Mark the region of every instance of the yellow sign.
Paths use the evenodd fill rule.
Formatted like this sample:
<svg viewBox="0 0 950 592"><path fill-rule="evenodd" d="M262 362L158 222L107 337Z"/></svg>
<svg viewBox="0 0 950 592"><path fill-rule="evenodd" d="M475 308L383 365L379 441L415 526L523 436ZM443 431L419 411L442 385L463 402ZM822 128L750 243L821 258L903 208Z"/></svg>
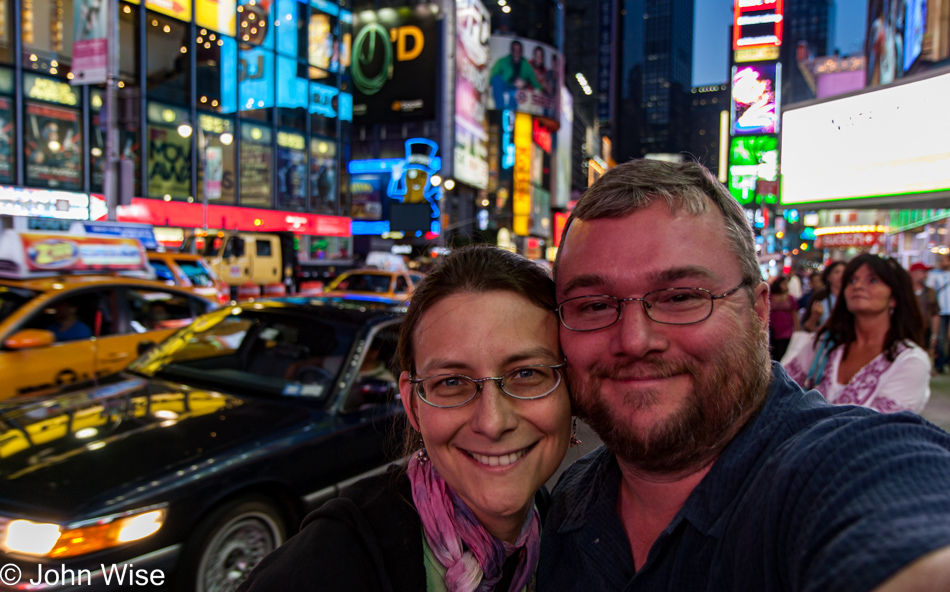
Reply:
<svg viewBox="0 0 950 592"><path fill-rule="evenodd" d="M236 33L236 0L195 0L195 17L197 25L234 37ZM213 43L217 40L209 39Z"/></svg>
<svg viewBox="0 0 950 592"><path fill-rule="evenodd" d="M191 4L191 0L146 0L146 6L150 9L182 21L190 21L192 8Z"/></svg>
<svg viewBox="0 0 950 592"><path fill-rule="evenodd" d="M761 47L735 50L734 55L734 61L738 63L774 60L778 60L780 48L776 46L765 46Z"/></svg>
<svg viewBox="0 0 950 592"><path fill-rule="evenodd" d="M529 234L531 208L531 155L532 133L532 115L517 112L514 129L515 159L513 169L513 230L516 235L525 236Z"/></svg>
<svg viewBox="0 0 950 592"><path fill-rule="evenodd" d="M281 147L299 150L305 150L306 146L304 136L296 134L284 132L278 132L277 137L277 144Z"/></svg>
<svg viewBox="0 0 950 592"><path fill-rule="evenodd" d="M26 75L26 86L29 86L29 82L32 78L33 83L27 94L31 98L67 105L76 105L78 102L78 96L69 84L56 81L52 79L41 77L35 77Z"/></svg>

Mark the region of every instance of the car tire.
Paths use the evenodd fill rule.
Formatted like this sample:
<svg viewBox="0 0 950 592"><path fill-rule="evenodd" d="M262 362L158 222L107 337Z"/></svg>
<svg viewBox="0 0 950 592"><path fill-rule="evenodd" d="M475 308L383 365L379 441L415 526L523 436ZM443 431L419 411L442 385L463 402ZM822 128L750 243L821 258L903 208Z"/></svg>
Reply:
<svg viewBox="0 0 950 592"><path fill-rule="evenodd" d="M176 586L178 592L233 592L262 559L286 540L286 526L282 515L266 497L254 495L237 499L218 508L202 520L186 544Z"/></svg>

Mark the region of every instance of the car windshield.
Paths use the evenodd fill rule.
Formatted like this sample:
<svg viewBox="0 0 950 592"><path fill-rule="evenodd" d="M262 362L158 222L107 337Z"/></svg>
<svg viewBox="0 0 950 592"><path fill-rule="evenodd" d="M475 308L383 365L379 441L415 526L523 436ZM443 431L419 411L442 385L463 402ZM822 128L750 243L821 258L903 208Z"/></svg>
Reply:
<svg viewBox="0 0 950 592"><path fill-rule="evenodd" d="M26 289L7 286L0 286L0 322L4 321L17 310L36 296L38 292Z"/></svg>
<svg viewBox="0 0 950 592"><path fill-rule="evenodd" d="M321 399L328 393L333 384L356 334L356 326L327 319L317 319L280 310L246 310L237 307L214 312L200 318L165 341L128 367L134 373L227 392L252 391L273 396L292 396Z"/></svg>
<svg viewBox="0 0 950 592"><path fill-rule="evenodd" d="M170 284L175 284L175 277L171 270L164 261L157 259L150 259L149 262L155 272L157 279Z"/></svg>
<svg viewBox="0 0 950 592"><path fill-rule="evenodd" d="M331 286L331 290L382 293L388 293L390 289L391 276L383 274L354 273L342 276Z"/></svg>
<svg viewBox="0 0 950 592"><path fill-rule="evenodd" d="M176 259L175 261L182 271L188 278L191 282L193 286L200 287L210 287L215 285L212 278L213 273L203 260L186 260Z"/></svg>

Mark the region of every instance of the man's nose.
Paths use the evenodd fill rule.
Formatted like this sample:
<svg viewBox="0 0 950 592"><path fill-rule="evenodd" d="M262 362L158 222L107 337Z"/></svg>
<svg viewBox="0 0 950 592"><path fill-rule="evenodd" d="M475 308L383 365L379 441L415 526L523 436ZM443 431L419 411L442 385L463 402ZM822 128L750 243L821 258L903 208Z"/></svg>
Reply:
<svg viewBox="0 0 950 592"><path fill-rule="evenodd" d="M645 357L648 353L662 348L663 339L660 334L661 326L648 316L645 302L641 301L628 300L621 304L620 318L612 329L615 333L612 343L613 353L618 354L623 354L636 358Z"/></svg>

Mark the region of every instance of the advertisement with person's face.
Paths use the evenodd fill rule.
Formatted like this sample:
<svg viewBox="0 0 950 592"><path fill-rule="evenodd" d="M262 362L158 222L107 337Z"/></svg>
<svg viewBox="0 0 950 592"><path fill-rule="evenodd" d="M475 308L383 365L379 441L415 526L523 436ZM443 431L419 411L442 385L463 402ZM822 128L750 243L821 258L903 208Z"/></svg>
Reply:
<svg viewBox="0 0 950 592"><path fill-rule="evenodd" d="M454 153L454 171L456 179L475 187L485 189L488 185L488 162L486 97L488 88L488 74L490 23L490 15L480 0L456 0L457 33L456 52L456 104L455 109L456 131L456 141Z"/></svg>
<svg viewBox="0 0 950 592"><path fill-rule="evenodd" d="M904 76L905 48L913 52L913 48L906 48L904 34L906 13L905 0L870 0L868 7L868 30L866 35L867 75L867 86L874 86L888 84Z"/></svg>
<svg viewBox="0 0 950 592"><path fill-rule="evenodd" d="M82 189L82 143L78 110L60 108L26 101L25 107L26 117L24 151L26 162L26 180L29 185L60 189L77 190Z"/></svg>
<svg viewBox="0 0 950 592"><path fill-rule="evenodd" d="M732 73L732 133L736 135L770 133L779 132L780 86L780 77L781 65L777 63L734 65Z"/></svg>
<svg viewBox="0 0 950 592"><path fill-rule="evenodd" d="M488 109L508 109L549 118L559 123L560 100L559 89L563 76L563 61L560 54L551 46L521 38L493 36L490 41L490 54L493 60L489 73L491 89L488 99Z"/></svg>

